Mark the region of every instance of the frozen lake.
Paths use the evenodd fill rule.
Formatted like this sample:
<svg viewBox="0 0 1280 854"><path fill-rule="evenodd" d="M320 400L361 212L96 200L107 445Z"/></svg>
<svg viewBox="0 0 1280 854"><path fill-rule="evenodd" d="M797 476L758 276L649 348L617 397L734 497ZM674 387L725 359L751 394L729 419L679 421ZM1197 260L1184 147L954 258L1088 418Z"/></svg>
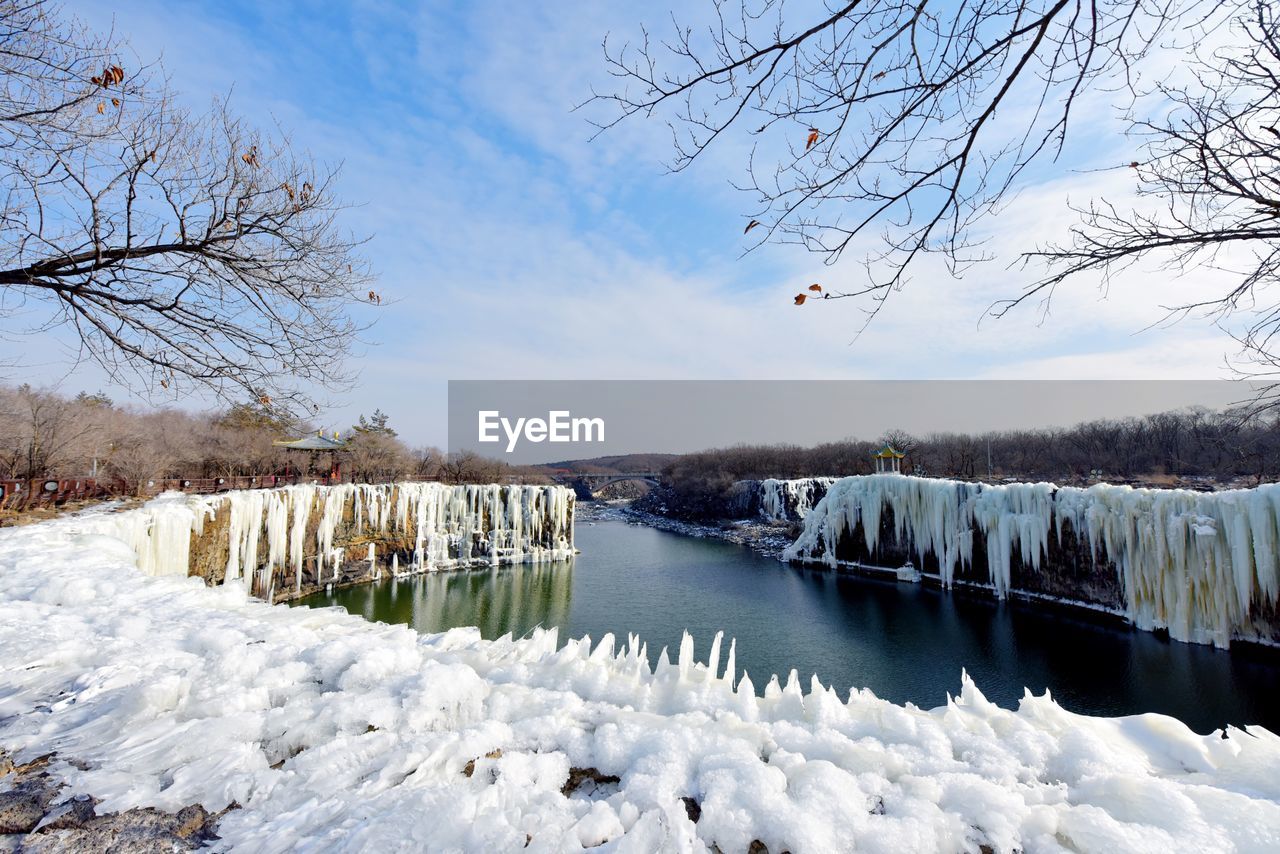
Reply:
<svg viewBox="0 0 1280 854"><path fill-rule="evenodd" d="M570 562L429 575L344 589L298 601L311 606L338 605L372 620L407 624L424 633L475 624L488 639L510 632L519 636L538 626L557 626L564 637L640 634L654 661L665 644L674 660L683 629L693 634L701 658L718 629L737 639L737 661L761 690L775 672L782 680L795 667L806 685L811 672L842 691L862 686L891 701L933 708L959 690L961 669L965 667L988 698L1006 707L1015 707L1026 686L1038 694L1047 689L1070 711L1109 716L1156 712L1173 715L1203 734L1226 724L1260 724L1280 733L1280 652L1237 647L1230 652L1171 641L1149 633L1104 625L1072 615L904 584L795 568L726 542L679 535L615 521L577 524L576 543L582 554Z"/></svg>

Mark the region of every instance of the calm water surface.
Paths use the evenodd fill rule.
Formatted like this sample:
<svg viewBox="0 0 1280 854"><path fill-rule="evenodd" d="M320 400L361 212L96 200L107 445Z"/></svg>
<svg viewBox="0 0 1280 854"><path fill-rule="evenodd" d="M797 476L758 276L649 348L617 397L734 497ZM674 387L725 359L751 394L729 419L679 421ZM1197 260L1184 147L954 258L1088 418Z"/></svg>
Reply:
<svg viewBox="0 0 1280 854"><path fill-rule="evenodd" d="M1038 694L1048 688L1059 703L1072 711L1111 716L1153 711L1176 716L1201 733L1229 724L1258 723L1280 733L1280 654L1254 650L1218 651L1026 606L957 595L914 585L798 569L722 541L689 537L615 521L579 522L575 541L582 554L570 562L429 575L350 588L301 600L303 606L339 605L370 620L407 624L424 633L475 624L486 638L526 633L536 626L559 626L562 637L640 634L654 660L664 644L675 654L683 629L694 635L697 657L703 660L717 629L737 639L737 661L761 690L771 674L799 670L806 692L810 672L841 690L866 686L882 698L932 708L959 690L961 669L966 669L986 696L1004 707L1015 707L1026 686Z"/></svg>

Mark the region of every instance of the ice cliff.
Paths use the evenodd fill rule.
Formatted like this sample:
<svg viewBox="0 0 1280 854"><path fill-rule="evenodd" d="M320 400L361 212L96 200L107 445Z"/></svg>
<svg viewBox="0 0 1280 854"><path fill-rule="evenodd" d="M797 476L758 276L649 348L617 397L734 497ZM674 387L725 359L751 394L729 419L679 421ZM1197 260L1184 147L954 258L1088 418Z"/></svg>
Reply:
<svg viewBox="0 0 1280 854"><path fill-rule="evenodd" d="M770 521L779 522L802 520L818 503L830 487L838 479L831 477L816 477L793 479L767 479L760 481L758 487L760 516Z"/></svg>
<svg viewBox="0 0 1280 854"><path fill-rule="evenodd" d="M132 512L93 515L86 523L129 544L137 555L139 568L148 575L200 575L216 583L244 585L252 594L269 599L286 583L297 593L306 581L312 586L336 580L345 562L362 561L371 575L381 572L378 561L390 561L397 572L428 571L474 565L548 561L573 555L573 492L561 486L447 485L432 482L372 485L299 485L267 490L245 490L210 496L168 495ZM197 571L196 562L213 565ZM379 546L392 553L379 555Z"/></svg>
<svg viewBox="0 0 1280 854"><path fill-rule="evenodd" d="M920 567L935 570L944 587L963 579L989 584L1001 598L1015 588L1018 574L1067 574L1076 579L1091 573L1113 573L1119 585L1124 613L1142 629L1166 628L1174 639L1225 646L1234 638L1270 640L1280 587L1280 484L1213 493L1136 488L1099 484L1087 488L1059 487L1049 483L990 485L893 475L846 477L831 485L822 501L804 518L804 530L783 558L832 566L863 561L872 563L887 551L900 560L902 551Z"/></svg>

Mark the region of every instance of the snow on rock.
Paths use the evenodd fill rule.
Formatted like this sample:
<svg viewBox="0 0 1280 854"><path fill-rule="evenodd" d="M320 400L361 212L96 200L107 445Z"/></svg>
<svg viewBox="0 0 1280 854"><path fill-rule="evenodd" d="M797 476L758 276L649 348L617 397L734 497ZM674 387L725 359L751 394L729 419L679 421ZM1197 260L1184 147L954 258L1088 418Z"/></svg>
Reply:
<svg viewBox="0 0 1280 854"><path fill-rule="evenodd" d="M353 535L411 535L412 550L407 571L426 571L482 564L502 564L563 559L573 555L573 491L563 486L447 485L436 483L387 484L298 485L269 490L243 490L212 496L165 495L135 512L86 517L80 524L120 538L134 548L140 570L149 575L187 575L191 543L202 534L207 520L227 516L228 557L222 583L238 582L255 594L270 600L278 570L290 569L296 590L301 588L304 559L314 558L316 580L336 578L344 552L337 532L345 525Z"/></svg>
<svg viewBox="0 0 1280 854"><path fill-rule="evenodd" d="M1135 488L1105 484L1079 488L1043 483L992 485L894 475L847 477L831 485L825 497L806 518L803 533L784 553L784 559L838 564L835 546L860 526L867 552L874 552L881 534L883 512L892 511L894 538L920 560L929 555L937 560L943 585L951 586L958 571L974 562L975 532L981 532L990 583L1001 598L1009 591L1014 563L1040 570L1049 554L1051 531L1061 541L1065 522L1090 547L1094 561L1112 561L1123 589L1128 617L1141 629L1167 628L1174 639L1226 647L1233 637L1259 637L1251 621L1255 604L1273 610L1280 596L1280 483L1215 493Z"/></svg>
<svg viewBox="0 0 1280 854"><path fill-rule="evenodd" d="M837 479L830 477L817 477L781 480L771 478L758 482L760 515L767 520L777 522L803 520Z"/></svg>
<svg viewBox="0 0 1280 854"><path fill-rule="evenodd" d="M1046 696L1025 696L1016 711L997 708L962 674L959 695L933 711L894 705L863 690L842 697L813 678L805 689L795 672L757 697L747 674L736 671L734 644L716 636L704 661L687 638L672 661L664 652L654 670L638 637L570 640L561 648L554 630L488 642L472 628L422 636L405 627L370 623L338 609L287 608L253 599L239 583L215 587L159 569L151 578L137 570L134 545L96 530L101 520L89 516L0 531L0 747L21 761L53 751L52 771L75 793L100 797L99 813L142 805L172 810L197 801L211 811L238 802L220 823L214 849L253 851L575 851L746 851L757 839L773 852L1059 851L1276 851L1280 843L1280 738L1259 727L1198 736L1175 720L1155 714L1106 720L1067 713ZM618 781L571 788L572 779L610 780ZM173 512L165 501L137 513Z"/></svg>

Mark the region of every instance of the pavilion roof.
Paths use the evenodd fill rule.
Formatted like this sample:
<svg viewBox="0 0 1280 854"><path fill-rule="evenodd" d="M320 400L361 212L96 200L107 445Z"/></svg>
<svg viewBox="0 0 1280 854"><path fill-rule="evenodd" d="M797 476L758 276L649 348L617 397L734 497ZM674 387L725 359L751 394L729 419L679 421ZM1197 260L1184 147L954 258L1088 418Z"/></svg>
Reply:
<svg viewBox="0 0 1280 854"><path fill-rule="evenodd" d="M294 440L277 440L273 444L277 446L289 449L315 451L345 450L347 446L345 441L327 437L320 432L313 436L309 436Z"/></svg>

